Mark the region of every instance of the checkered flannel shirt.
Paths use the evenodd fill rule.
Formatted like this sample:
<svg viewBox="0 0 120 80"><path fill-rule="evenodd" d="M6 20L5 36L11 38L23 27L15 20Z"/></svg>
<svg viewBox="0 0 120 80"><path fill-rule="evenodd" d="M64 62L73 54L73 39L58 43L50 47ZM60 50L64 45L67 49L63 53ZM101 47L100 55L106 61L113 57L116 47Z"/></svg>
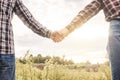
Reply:
<svg viewBox="0 0 120 80"><path fill-rule="evenodd" d="M40 35L44 37L45 37L49 38L50 36L50 34L51 32L40 24L40 23L36 21L29 11L24 5L21 0L0 0L0 54L12 54L16 53L14 51L14 44L13 33L11 21L13 17L13 13L14 13L23 21L25 25L29 27L31 30Z"/></svg>
<svg viewBox="0 0 120 80"><path fill-rule="evenodd" d="M70 24L65 27L71 32L75 29L77 28L87 21L95 15L101 10L103 10L105 15L106 21L109 21L113 19L120 19L120 0L94 0L89 4L84 8L84 9L80 11L76 17L72 20Z"/></svg>

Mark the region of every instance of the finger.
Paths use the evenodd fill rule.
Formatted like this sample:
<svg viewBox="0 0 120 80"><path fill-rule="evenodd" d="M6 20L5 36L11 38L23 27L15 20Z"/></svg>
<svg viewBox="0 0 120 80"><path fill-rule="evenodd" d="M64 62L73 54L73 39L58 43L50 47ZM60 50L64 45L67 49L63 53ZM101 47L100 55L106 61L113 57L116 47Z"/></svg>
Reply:
<svg viewBox="0 0 120 80"><path fill-rule="evenodd" d="M58 37L53 37L53 39L55 42L59 42L63 40L64 39L60 36L56 36Z"/></svg>
<svg viewBox="0 0 120 80"><path fill-rule="evenodd" d="M55 42L59 42L63 40L64 39L64 35L60 32L56 31L57 32L53 32L51 35L51 39Z"/></svg>
<svg viewBox="0 0 120 80"><path fill-rule="evenodd" d="M57 37L53 38L54 43L55 42L59 42L62 41L62 38L55 38Z"/></svg>

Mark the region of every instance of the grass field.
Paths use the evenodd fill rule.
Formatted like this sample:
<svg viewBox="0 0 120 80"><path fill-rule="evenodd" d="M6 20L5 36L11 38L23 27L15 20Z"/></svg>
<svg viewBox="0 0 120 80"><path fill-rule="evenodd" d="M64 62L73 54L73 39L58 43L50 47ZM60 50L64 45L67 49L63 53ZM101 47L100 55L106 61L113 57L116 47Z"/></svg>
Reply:
<svg viewBox="0 0 120 80"><path fill-rule="evenodd" d="M110 72L109 63L107 62L103 64L91 64L86 62L86 63L73 64L69 65L60 65L56 63L57 64L53 64L51 60L48 61L44 64L35 64L31 61L29 60L28 62L24 64L22 63L18 60L16 60L16 80L111 80L110 77L111 79Z"/></svg>

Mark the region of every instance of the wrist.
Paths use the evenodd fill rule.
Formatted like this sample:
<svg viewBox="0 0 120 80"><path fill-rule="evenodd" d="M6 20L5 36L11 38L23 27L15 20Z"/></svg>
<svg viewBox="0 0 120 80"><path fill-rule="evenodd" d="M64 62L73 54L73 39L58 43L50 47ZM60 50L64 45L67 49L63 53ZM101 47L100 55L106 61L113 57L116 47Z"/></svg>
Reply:
<svg viewBox="0 0 120 80"><path fill-rule="evenodd" d="M67 28L65 28L66 34L69 34L70 32L71 31Z"/></svg>
<svg viewBox="0 0 120 80"><path fill-rule="evenodd" d="M70 34L74 29L72 25L67 25L65 28L67 29Z"/></svg>
<svg viewBox="0 0 120 80"><path fill-rule="evenodd" d="M70 33L68 29L66 28L64 28L60 31L64 36L65 37Z"/></svg>

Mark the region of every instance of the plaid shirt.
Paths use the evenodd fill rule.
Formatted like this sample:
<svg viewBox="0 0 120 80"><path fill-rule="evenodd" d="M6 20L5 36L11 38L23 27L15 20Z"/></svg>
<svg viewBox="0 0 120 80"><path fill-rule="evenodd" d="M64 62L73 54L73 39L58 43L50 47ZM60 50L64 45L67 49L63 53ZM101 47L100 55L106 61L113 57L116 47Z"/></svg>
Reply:
<svg viewBox="0 0 120 80"><path fill-rule="evenodd" d="M106 19L106 21L109 21L113 19L119 19L120 17L120 0L94 0L89 4L88 4L84 9L79 12L77 16L76 16L68 26L65 27L69 30L71 31L69 32L71 32L78 27L87 21L95 15L101 10L103 9Z"/></svg>
<svg viewBox="0 0 120 80"><path fill-rule="evenodd" d="M34 18L29 11L24 5L21 0L0 0L0 54L14 54L14 44L13 33L11 21L13 17L13 13L15 13L24 23L26 25L33 31L38 34L44 37L50 38L48 37L50 37L50 33L51 33L49 30L44 27L34 19Z"/></svg>

